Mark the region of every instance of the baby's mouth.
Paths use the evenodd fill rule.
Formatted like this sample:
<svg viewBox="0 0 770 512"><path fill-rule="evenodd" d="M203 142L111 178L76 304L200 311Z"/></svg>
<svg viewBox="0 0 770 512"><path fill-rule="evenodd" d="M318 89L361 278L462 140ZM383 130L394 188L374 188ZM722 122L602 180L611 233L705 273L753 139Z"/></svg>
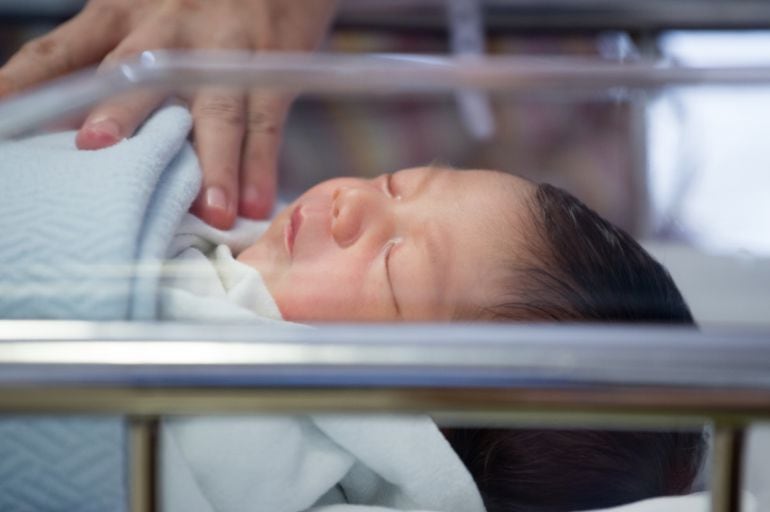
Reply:
<svg viewBox="0 0 770 512"><path fill-rule="evenodd" d="M292 212L289 221L284 230L284 239L286 248L289 255L293 257L294 246L297 234L303 221L302 209L302 205L297 205Z"/></svg>

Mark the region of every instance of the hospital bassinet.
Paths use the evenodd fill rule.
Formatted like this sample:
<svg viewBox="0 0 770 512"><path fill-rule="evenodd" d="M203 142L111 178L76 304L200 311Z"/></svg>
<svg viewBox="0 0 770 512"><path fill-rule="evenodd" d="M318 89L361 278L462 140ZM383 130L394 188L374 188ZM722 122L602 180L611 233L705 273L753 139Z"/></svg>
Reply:
<svg viewBox="0 0 770 512"><path fill-rule="evenodd" d="M623 199L594 204L638 236L670 267L696 313L701 329L588 325L329 325L297 332L246 329L242 326L52 320L5 320L0 323L0 409L7 416L2 444L25 438L25 422L44 416L48 422L37 434L66 440L68 431L93 432L99 442L80 448L82 458L72 466L94 482L94 509L152 510L156 503L156 429L163 416L262 413L427 413L444 425L526 425L540 427L648 428L685 427L712 429L713 461L709 475L713 511L739 510L748 428L770 415L770 339L768 335L768 248L756 230L770 231L770 218L760 206L740 237L739 218L728 210L747 211L733 196L722 197L724 212L711 211L714 230L697 222L705 201L714 201L713 190L700 191L697 200L687 199L700 178L713 186L713 176L693 171L708 134L672 145L671 120L718 101L707 96L713 89L737 99L770 90L770 62L744 64L687 62L687 47L674 33L667 41L684 63L620 52L620 59L589 57L512 57L396 55L336 56L147 53L99 75L85 72L0 104L0 137L35 132L113 95L145 88L184 93L206 85L269 87L306 94L287 135L288 174L306 172L313 148L314 124L346 117L354 119L327 138L350 150L345 129L379 129L380 138L368 139L369 161L354 154L324 165L371 174L419 160L438 148L442 158L488 167L496 164L494 150L453 152L457 134L441 134L441 122L458 125L472 146L499 135L516 136L503 112L525 113L532 104L554 109L579 102L622 109L628 130L612 142L629 137L618 175L580 175L580 164L561 174L550 168L547 177L586 195L593 186L612 188ZM359 120L376 114L393 123L399 116L434 127L429 146L386 156L398 145L375 147L371 140L391 139L404 125L390 130ZM0 492L12 495L14 478L23 472L24 458L0 462L7 479ZM290 194L307 185L297 177L285 187ZM400 135L401 145L420 137L419 130ZM746 165L744 178L768 181ZM693 129L680 118L682 132ZM51 486L47 492L71 492Z"/></svg>

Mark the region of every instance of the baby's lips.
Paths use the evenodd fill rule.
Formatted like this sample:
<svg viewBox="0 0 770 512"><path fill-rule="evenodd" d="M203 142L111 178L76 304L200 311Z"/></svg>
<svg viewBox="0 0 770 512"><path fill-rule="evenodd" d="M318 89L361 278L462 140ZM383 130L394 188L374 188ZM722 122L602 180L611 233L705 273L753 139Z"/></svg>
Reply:
<svg viewBox="0 0 770 512"><path fill-rule="evenodd" d="M294 207L284 228L284 243L286 250L290 257L293 257L295 241L301 225L304 219L304 216L302 212L302 205L298 205Z"/></svg>

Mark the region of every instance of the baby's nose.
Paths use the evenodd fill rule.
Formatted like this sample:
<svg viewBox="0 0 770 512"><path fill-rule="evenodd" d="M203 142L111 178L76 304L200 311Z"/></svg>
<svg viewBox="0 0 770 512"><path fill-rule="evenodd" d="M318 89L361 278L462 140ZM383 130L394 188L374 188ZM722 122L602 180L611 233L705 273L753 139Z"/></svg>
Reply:
<svg viewBox="0 0 770 512"><path fill-rule="evenodd" d="M352 187L340 187L333 193L332 210L332 221L331 230L336 243L342 247L351 246L360 236L365 222L365 218L373 213L375 206L371 192L362 188Z"/></svg>

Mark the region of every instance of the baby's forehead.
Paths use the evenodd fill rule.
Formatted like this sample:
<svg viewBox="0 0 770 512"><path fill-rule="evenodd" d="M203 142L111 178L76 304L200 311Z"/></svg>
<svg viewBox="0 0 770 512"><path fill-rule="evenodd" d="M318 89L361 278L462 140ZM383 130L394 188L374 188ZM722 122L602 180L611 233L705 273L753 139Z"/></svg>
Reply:
<svg viewBox="0 0 770 512"><path fill-rule="evenodd" d="M493 210L499 211L501 215L506 216L512 222L519 222L529 217L538 185L529 180L509 172L495 170L476 169L462 172L472 173L474 179L487 184L480 193L479 199L485 203Z"/></svg>
<svg viewBox="0 0 770 512"><path fill-rule="evenodd" d="M536 186L534 182L508 171L488 169L473 169L468 172L477 173L480 179L486 179L494 182L501 186L503 192L520 196L525 196L535 192Z"/></svg>
<svg viewBox="0 0 770 512"><path fill-rule="evenodd" d="M457 268L470 270L451 274L458 279L458 288L464 292L455 294L455 318L472 318L477 314L479 306L495 302L501 292L501 287L510 286L510 267L526 267L532 258L534 240L538 238L533 231L537 229L535 196L537 187L533 182L512 174L495 170L473 169L454 172L463 177L457 182L463 189L465 198L464 205L467 209L455 219L456 223L451 228L454 245L445 249L454 253Z"/></svg>
<svg viewBox="0 0 770 512"><path fill-rule="evenodd" d="M519 196L526 196L534 193L536 187L535 183L512 172L504 170L477 168L458 169L446 166L431 165L426 168L448 173L458 173L479 182L486 182L496 187L500 187L500 190L508 194Z"/></svg>

